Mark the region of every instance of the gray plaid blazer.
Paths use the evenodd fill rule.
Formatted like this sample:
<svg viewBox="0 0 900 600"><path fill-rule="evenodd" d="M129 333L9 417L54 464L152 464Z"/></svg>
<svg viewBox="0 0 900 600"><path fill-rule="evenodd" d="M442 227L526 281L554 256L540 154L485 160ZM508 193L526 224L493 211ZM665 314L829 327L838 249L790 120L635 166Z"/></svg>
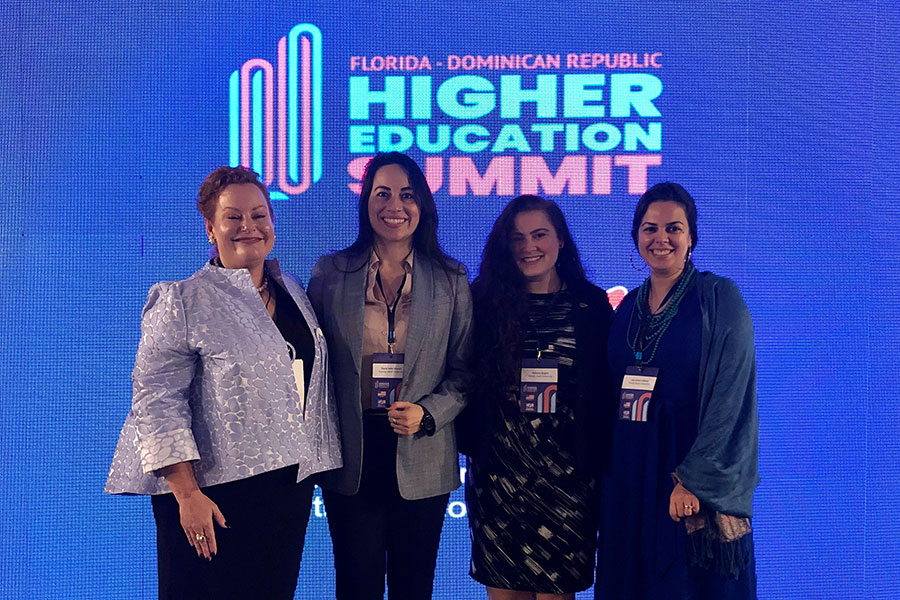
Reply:
<svg viewBox="0 0 900 600"><path fill-rule="evenodd" d="M466 365L471 342L472 301L465 267L457 262L450 271L418 254L413 262L412 301L407 336L402 394L406 401L420 403L433 416L436 426L434 435L401 436L398 440L396 470L400 495L409 500L428 498L451 491L460 485L458 459L453 421L465 405L464 389L467 376ZM314 267L308 289L308 294L325 334L339 415L344 467L322 475L321 486L349 496L358 492L360 484L363 446L359 374L361 369L365 291L368 255L352 255L341 252L322 257Z"/></svg>

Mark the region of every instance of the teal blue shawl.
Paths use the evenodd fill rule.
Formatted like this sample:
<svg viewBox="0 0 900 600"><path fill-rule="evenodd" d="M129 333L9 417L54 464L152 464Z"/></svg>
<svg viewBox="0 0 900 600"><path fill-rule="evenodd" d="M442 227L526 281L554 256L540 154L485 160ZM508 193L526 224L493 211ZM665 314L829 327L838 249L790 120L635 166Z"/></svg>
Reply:
<svg viewBox="0 0 900 600"><path fill-rule="evenodd" d="M752 496L758 481L758 427L754 338L751 317L737 287L731 280L704 271L698 279L702 317L702 341L699 380L700 411L697 438L685 459L676 469L684 487L698 497L703 504L724 514L748 518L752 516Z"/></svg>

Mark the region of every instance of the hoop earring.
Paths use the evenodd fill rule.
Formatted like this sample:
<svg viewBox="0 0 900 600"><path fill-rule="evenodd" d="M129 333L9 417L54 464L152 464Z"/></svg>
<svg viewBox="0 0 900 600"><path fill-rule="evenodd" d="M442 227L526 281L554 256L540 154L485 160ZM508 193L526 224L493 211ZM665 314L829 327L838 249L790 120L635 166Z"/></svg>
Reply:
<svg viewBox="0 0 900 600"><path fill-rule="evenodd" d="M636 264L635 257L637 253L636 247L632 247L630 255L630 259L631 265L634 270L639 272L643 272L647 267L646 262L640 256L639 258L641 265L639 268Z"/></svg>

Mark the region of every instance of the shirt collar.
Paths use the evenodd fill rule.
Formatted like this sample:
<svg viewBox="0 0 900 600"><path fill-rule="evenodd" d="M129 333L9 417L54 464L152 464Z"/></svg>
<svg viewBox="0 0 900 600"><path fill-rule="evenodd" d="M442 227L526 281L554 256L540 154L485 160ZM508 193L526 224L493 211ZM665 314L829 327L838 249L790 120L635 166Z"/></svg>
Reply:
<svg viewBox="0 0 900 600"><path fill-rule="evenodd" d="M221 267L214 263L214 259L211 259L204 264L203 270L222 278L239 288L246 289L257 289L251 278L249 270L245 268L232 269ZM264 268L268 275L280 282L282 281L282 274L279 263L277 259L266 259L264 262Z"/></svg>
<svg viewBox="0 0 900 600"><path fill-rule="evenodd" d="M370 254L368 266L369 272L374 273L380 267L381 261L374 248L373 248ZM411 274L412 270L413 262L415 252L413 248L404 260L404 269L406 272Z"/></svg>

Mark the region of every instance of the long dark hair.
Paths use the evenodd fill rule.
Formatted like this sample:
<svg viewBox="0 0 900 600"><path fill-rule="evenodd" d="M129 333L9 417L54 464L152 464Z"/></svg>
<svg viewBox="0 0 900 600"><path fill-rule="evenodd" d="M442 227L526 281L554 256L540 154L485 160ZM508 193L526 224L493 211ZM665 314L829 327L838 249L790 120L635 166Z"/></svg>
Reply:
<svg viewBox="0 0 900 600"><path fill-rule="evenodd" d="M359 225L357 239L343 251L349 254L367 257L375 242L375 234L369 219L368 208L369 199L372 192L376 172L382 167L393 164L399 165L406 173L413 191L413 195L420 212L419 223L413 235L412 245L418 255L433 260L446 269L455 268L450 258L443 250L437 237L438 216L434 198L422 171L414 160L401 152L378 153L369 161L364 172L358 206Z"/></svg>
<svg viewBox="0 0 900 600"><path fill-rule="evenodd" d="M497 219L488 237L483 253L478 275L472 285L474 308L473 326L477 359L472 364L477 388L495 398L504 399L509 385L515 382L519 359L518 350L524 334L523 321L527 314L527 287L525 278L516 264L511 247L510 239L514 229L516 216L523 212L539 210L545 213L563 244L560 249L556 266L557 273L564 284L571 288L587 283L584 269L563 213L555 202L534 195L522 195L509 202Z"/></svg>

